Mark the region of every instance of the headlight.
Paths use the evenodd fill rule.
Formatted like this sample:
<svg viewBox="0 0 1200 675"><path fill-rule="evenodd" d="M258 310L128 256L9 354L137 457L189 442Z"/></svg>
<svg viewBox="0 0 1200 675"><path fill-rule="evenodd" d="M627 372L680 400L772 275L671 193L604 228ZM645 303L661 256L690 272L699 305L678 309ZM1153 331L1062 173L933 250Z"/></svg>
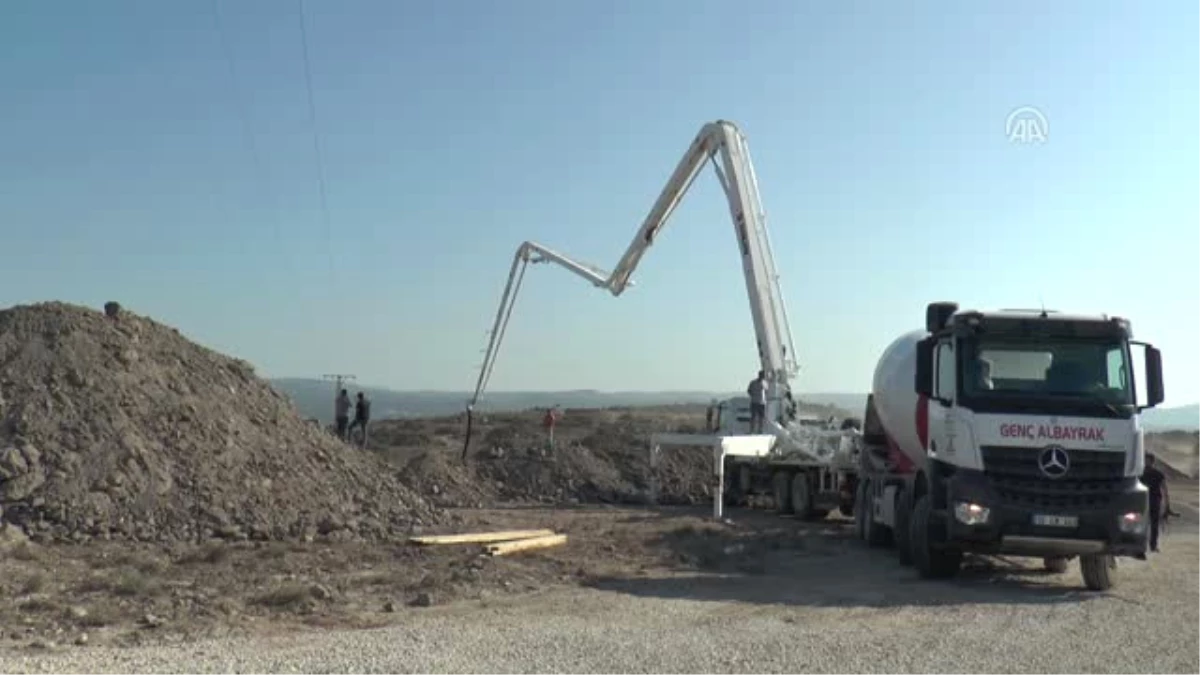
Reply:
<svg viewBox="0 0 1200 675"><path fill-rule="evenodd" d="M1138 512L1128 512L1121 516L1118 523L1120 531L1127 534L1140 534L1146 531L1146 523L1142 514Z"/></svg>
<svg viewBox="0 0 1200 675"><path fill-rule="evenodd" d="M959 502L955 504L954 511L955 516L958 521L966 525L979 525L987 522L990 515L990 509L978 504L966 502Z"/></svg>

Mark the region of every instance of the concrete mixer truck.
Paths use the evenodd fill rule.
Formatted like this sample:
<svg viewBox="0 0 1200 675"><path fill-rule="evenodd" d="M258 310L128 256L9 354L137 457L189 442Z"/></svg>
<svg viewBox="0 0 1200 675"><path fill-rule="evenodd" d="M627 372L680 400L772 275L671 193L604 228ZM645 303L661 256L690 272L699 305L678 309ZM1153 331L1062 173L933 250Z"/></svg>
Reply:
<svg viewBox="0 0 1200 675"><path fill-rule="evenodd" d="M1161 354L1154 346L1133 341L1130 322L1119 317L1067 315L1041 310L965 311L953 303L937 302L927 306L925 328L896 338L880 357L865 411L854 506L856 534L872 545L894 545L902 564L912 564L925 579L954 577L966 552L1041 557L1048 571L1064 572L1069 560L1078 556L1085 586L1096 591L1112 587L1117 556L1145 557L1149 495L1139 479L1145 461L1140 412L1163 401Z"/></svg>

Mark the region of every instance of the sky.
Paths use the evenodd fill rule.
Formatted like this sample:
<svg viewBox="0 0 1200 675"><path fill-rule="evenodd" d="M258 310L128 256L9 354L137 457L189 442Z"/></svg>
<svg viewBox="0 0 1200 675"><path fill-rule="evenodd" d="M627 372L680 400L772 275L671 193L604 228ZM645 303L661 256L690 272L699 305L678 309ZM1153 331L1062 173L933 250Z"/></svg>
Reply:
<svg viewBox="0 0 1200 675"><path fill-rule="evenodd" d="M866 392L879 354L897 335L922 326L927 302L946 299L977 308L1032 307L1122 315L1165 355L1167 405L1200 401L1200 201L1197 3L1179 0L1153 3L751 0L737 10L728 1L394 0L112 0L102 3L6 0L0 25L0 306L56 299L100 308L108 299L172 325L200 343L248 360L268 377L355 373L359 382L401 389L472 390L514 250L528 238L607 269L619 258L693 136L707 120L738 122L749 140L801 368L798 392ZM727 206L714 175L707 168L635 274L636 285L616 298L551 265L531 266L492 379L492 389L740 390L759 368L750 312ZM1028 105L1046 120L1044 143L1005 133L1010 113Z"/></svg>

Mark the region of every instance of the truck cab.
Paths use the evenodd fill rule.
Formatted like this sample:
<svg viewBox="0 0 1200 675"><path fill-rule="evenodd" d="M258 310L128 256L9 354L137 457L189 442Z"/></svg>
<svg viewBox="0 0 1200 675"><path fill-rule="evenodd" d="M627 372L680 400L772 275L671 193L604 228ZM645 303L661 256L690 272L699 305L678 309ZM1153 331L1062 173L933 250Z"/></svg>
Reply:
<svg viewBox="0 0 1200 675"><path fill-rule="evenodd" d="M960 311L954 303L933 303L927 309L925 338L918 342L916 358L917 430L928 457L921 475L929 498L930 530L913 535L913 559L927 576L939 576L937 568L957 568L956 556L973 551L1042 556L1050 564L1079 555L1088 587L1107 589L1114 556L1144 556L1147 534L1148 496L1139 479L1144 467L1144 435L1140 412L1163 401L1161 355L1154 346L1134 341L1129 320L1105 315L1066 315L1042 310ZM925 518L914 506L912 518Z"/></svg>

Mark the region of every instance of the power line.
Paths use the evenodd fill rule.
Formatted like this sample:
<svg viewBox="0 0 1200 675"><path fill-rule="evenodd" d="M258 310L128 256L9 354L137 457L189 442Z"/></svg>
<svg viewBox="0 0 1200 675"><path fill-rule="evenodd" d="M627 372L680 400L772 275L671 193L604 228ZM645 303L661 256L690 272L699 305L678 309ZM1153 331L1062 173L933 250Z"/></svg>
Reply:
<svg viewBox="0 0 1200 675"><path fill-rule="evenodd" d="M304 0L298 0L298 6L303 58L303 66L316 164L321 211L327 244L328 264L331 283L336 278L334 266L333 251L333 241L330 222L322 152L319 139L312 82Z"/></svg>
<svg viewBox="0 0 1200 675"><path fill-rule="evenodd" d="M243 135L260 188L271 203L275 207L274 193L267 180L265 166L255 140L255 136L238 76L233 51L222 19L217 0L211 0L210 6L224 57L226 61L233 94L234 105L237 111L243 131ZM276 246L283 251L282 235L278 213L273 210L275 216L272 220L272 228Z"/></svg>

